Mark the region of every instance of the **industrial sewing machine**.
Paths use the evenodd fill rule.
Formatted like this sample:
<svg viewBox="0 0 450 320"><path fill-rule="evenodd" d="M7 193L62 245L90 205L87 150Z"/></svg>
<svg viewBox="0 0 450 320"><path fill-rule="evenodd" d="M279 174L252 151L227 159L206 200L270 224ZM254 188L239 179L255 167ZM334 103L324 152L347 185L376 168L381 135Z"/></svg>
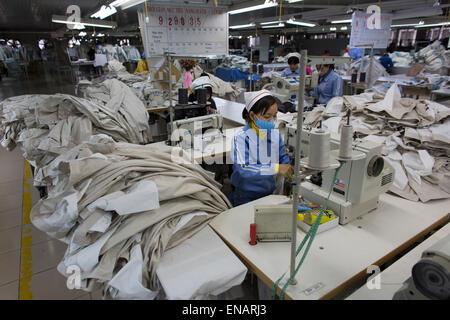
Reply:
<svg viewBox="0 0 450 320"><path fill-rule="evenodd" d="M213 114L204 116L174 121L173 124L173 131L171 139L175 144L180 146L185 149L189 149L194 148L203 150L206 144L210 143L215 140L224 138L223 131L223 116L219 114Z"/></svg>
<svg viewBox="0 0 450 320"><path fill-rule="evenodd" d="M345 224L351 222L362 215L377 208L380 195L388 191L392 184L394 179L394 170L385 163L381 155L382 145L373 142L357 139L352 142L353 158L343 162L344 163L338 174L336 181L332 181L335 171L333 170L326 170L322 172L322 185L319 186L307 181L303 182L300 186L300 194L309 201L321 204L325 202L332 184L334 184L330 198L327 206L339 216L339 224ZM293 125L287 125L285 131L285 144L289 153L293 152L295 147L296 129ZM340 136L337 134L330 134L330 154L337 158L337 154L340 146ZM304 130L302 133L300 154L302 158L307 156L309 145L309 131Z"/></svg>
<svg viewBox="0 0 450 320"><path fill-rule="evenodd" d="M280 76L274 75L272 77L272 82L264 86L263 89L266 89L271 86L275 89L275 93L272 94L282 102L280 103L290 102L294 102L297 96L299 88L299 77L294 77L284 78ZM305 86L308 88L315 88L318 84L318 73L314 72L313 74L306 77L306 81Z"/></svg>
<svg viewBox="0 0 450 320"><path fill-rule="evenodd" d="M450 235L448 235L423 252L421 260L414 265L412 269L412 276L405 281L400 289L393 295L393 300L450 300Z"/></svg>

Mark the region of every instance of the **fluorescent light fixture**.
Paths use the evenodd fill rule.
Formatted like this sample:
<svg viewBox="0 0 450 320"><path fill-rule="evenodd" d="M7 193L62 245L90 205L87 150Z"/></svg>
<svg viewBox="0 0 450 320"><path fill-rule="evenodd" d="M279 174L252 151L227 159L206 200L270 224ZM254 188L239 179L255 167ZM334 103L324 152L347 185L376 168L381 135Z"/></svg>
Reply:
<svg viewBox="0 0 450 320"><path fill-rule="evenodd" d="M78 36L83 37L87 35L87 33L83 31L78 34L80 35Z"/></svg>
<svg viewBox="0 0 450 320"><path fill-rule="evenodd" d="M68 24L77 25L90 26L108 28L114 28L118 25L114 22L105 21L93 19L82 19L81 18L79 22L75 21L71 21L67 19L69 18L65 16L56 15L52 15L52 22L57 23Z"/></svg>
<svg viewBox="0 0 450 320"><path fill-rule="evenodd" d="M422 20L421 22L423 23L418 22L420 23L403 24L393 25L390 26L393 27L406 27L415 26L422 25L424 24Z"/></svg>
<svg viewBox="0 0 450 320"><path fill-rule="evenodd" d="M100 37L104 37L105 35L101 33L99 33L95 36Z"/></svg>
<svg viewBox="0 0 450 320"><path fill-rule="evenodd" d="M302 0L288 0L288 3L294 3L304 1Z"/></svg>
<svg viewBox="0 0 450 320"><path fill-rule="evenodd" d="M289 19L287 22L287 23L297 25L309 27L314 27L315 25L315 24L303 22L292 20L294 19Z"/></svg>
<svg viewBox="0 0 450 320"><path fill-rule="evenodd" d="M256 25L252 23L251 24L241 25L229 26L230 29L237 29L246 28L253 27Z"/></svg>
<svg viewBox="0 0 450 320"><path fill-rule="evenodd" d="M275 7L278 6L278 3L265 3L263 4L249 7L233 10L227 12L231 15L232 15L246 12L259 10L271 7Z"/></svg>
<svg viewBox="0 0 450 320"><path fill-rule="evenodd" d="M260 28L276 28L285 27L285 24L283 23L279 23L278 25L273 25L263 26Z"/></svg>
<svg viewBox="0 0 450 320"><path fill-rule="evenodd" d="M104 19L118 12L114 6L108 6L102 5L99 11L98 11L90 16L92 18Z"/></svg>
<svg viewBox="0 0 450 320"><path fill-rule="evenodd" d="M118 0L113 2L109 5L116 7L120 7L123 10L130 8L134 6L142 3L146 1L144 0Z"/></svg>
<svg viewBox="0 0 450 320"><path fill-rule="evenodd" d="M428 27L443 26L450 25L450 22L441 22L443 23L429 24L425 24L414 26L417 28Z"/></svg>
<svg viewBox="0 0 450 320"><path fill-rule="evenodd" d="M78 30L82 30L85 29L84 25L82 24L75 24L73 28L74 29Z"/></svg>
<svg viewBox="0 0 450 320"><path fill-rule="evenodd" d="M335 27L330 27L330 31L335 31L338 29Z"/></svg>
<svg viewBox="0 0 450 320"><path fill-rule="evenodd" d="M345 26L343 27L341 27L340 30L345 30L349 29Z"/></svg>
<svg viewBox="0 0 450 320"><path fill-rule="evenodd" d="M338 24L351 23L352 21L352 19L348 19L344 20L339 20L331 21L332 24Z"/></svg>
<svg viewBox="0 0 450 320"><path fill-rule="evenodd" d="M265 22L259 23L262 25L268 25L278 23L280 23L280 21L276 20L278 21Z"/></svg>

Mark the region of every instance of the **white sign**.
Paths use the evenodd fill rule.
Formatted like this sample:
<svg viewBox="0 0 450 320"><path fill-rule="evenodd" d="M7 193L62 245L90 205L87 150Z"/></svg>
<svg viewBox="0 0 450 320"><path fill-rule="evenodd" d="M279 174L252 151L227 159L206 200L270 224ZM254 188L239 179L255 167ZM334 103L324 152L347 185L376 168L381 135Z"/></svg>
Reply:
<svg viewBox="0 0 450 320"><path fill-rule="evenodd" d="M374 48L387 48L389 42L391 29L392 15L390 14L381 14L377 12L372 13L368 13L357 11L352 14L352 25L350 43L350 47L355 47L358 45L374 44Z"/></svg>
<svg viewBox="0 0 450 320"><path fill-rule="evenodd" d="M140 25L145 41L145 47L148 55L161 55L166 51L181 55L220 55L228 53L228 15L226 9L214 8L163 6L154 6L148 8L148 19L145 18L145 11L140 11Z"/></svg>

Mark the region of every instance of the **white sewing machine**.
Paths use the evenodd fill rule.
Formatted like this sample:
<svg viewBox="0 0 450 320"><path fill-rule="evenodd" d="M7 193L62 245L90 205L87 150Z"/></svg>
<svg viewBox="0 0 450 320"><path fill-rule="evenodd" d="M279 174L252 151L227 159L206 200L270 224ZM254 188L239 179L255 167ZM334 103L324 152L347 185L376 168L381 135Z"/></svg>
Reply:
<svg viewBox="0 0 450 320"><path fill-rule="evenodd" d="M357 156L350 160L346 160L339 172L336 181L332 181L334 176L335 170L327 170L322 172L322 186L318 186L306 181L301 184L299 193L306 199L315 203L323 204L328 196L332 183L336 182L333 187L331 195L327 206L338 215L340 224L345 224L354 220L364 214L378 207L379 194L380 195L388 191L394 180L394 170L385 163L381 155L382 145L373 142L357 139L353 141L352 147L353 151ZM293 152L295 147L296 129L293 125L287 125L285 131L285 144L288 152ZM302 131L301 146L301 157L307 157L309 142L309 131ZM336 134L331 134L330 141L330 153L335 155L338 152L340 143L340 135Z"/></svg>
<svg viewBox="0 0 450 320"><path fill-rule="evenodd" d="M203 149L205 145L217 139L224 139L223 130L223 117L219 114L212 114L204 116L174 121L173 123L172 140L185 149L189 149L197 147Z"/></svg>
<svg viewBox="0 0 450 320"><path fill-rule="evenodd" d="M299 87L299 77L294 77L284 78L280 76L274 75L272 77L272 82L264 86L263 89L265 89L271 86L275 89L275 93L272 94L282 102L280 103L291 101L291 102L295 101L298 93ZM318 73L314 72L312 75L306 76L306 80L305 85L306 88L315 88L318 84Z"/></svg>

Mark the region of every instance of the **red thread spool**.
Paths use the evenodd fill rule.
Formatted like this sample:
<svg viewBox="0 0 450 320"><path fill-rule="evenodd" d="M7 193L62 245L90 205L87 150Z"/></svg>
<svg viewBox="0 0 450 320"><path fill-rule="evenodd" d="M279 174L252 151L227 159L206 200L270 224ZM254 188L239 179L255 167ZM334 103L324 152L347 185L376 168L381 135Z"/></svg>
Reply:
<svg viewBox="0 0 450 320"><path fill-rule="evenodd" d="M250 240L249 244L251 245L255 245L257 244L256 239L256 224L254 223L252 224L250 224Z"/></svg>

